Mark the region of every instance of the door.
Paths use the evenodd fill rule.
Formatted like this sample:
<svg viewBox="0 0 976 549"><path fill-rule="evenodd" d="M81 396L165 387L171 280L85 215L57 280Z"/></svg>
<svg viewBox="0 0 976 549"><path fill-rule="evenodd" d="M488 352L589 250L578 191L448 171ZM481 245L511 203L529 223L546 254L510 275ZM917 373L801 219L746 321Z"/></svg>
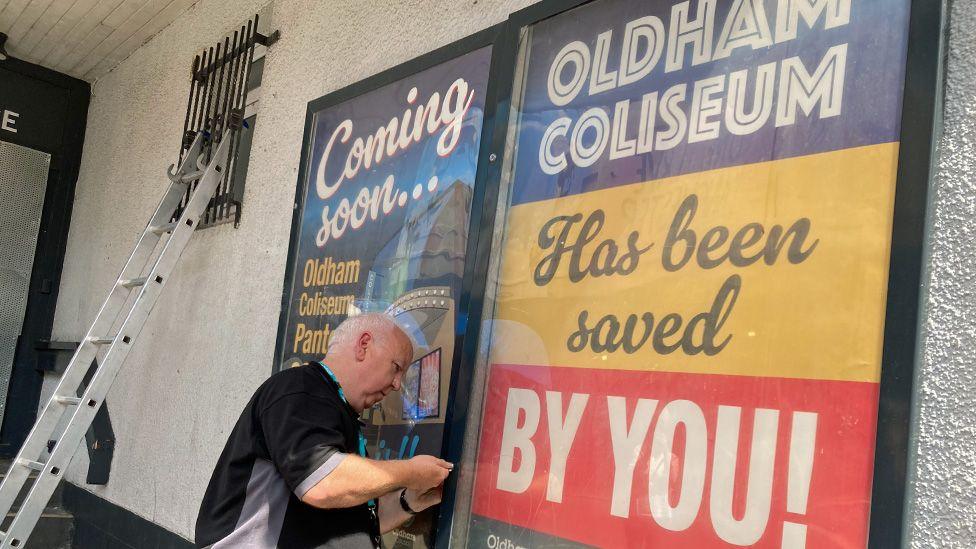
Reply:
<svg viewBox="0 0 976 549"><path fill-rule="evenodd" d="M8 390L15 354L24 324L30 283L38 239L51 160L52 155L0 140L0 420L7 407Z"/></svg>

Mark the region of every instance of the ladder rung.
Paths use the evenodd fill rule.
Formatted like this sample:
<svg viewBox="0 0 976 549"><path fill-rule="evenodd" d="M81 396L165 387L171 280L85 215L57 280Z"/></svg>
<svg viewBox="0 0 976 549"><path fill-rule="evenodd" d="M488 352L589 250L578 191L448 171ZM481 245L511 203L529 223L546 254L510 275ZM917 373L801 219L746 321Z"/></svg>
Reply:
<svg viewBox="0 0 976 549"><path fill-rule="evenodd" d="M100 345L111 344L114 340L114 338L109 338L91 337L87 340L93 344Z"/></svg>
<svg viewBox="0 0 976 549"><path fill-rule="evenodd" d="M41 462L24 459L17 460L20 465L25 467L39 472L44 470L45 464Z"/></svg>
<svg viewBox="0 0 976 549"><path fill-rule="evenodd" d="M132 288L144 285L147 281L147 277L137 277L139 278L125 279L121 280L120 283L123 286L127 288Z"/></svg>
<svg viewBox="0 0 976 549"><path fill-rule="evenodd" d="M164 233L171 232L177 226L177 222L172 222L157 226L151 226L150 231L156 234L160 235Z"/></svg>
<svg viewBox="0 0 976 549"><path fill-rule="evenodd" d="M77 405L81 403L81 399L77 397L59 396L55 396L55 401L61 404L66 405Z"/></svg>

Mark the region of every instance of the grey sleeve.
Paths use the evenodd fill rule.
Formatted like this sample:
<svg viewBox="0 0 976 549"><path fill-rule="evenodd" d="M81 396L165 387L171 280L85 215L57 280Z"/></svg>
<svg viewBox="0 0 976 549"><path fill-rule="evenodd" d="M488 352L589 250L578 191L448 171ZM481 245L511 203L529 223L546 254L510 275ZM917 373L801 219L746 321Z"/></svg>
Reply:
<svg viewBox="0 0 976 549"><path fill-rule="evenodd" d="M347 456L345 453L337 452L331 455L325 462L307 476L294 490L295 495L300 499L313 487L335 470L338 466Z"/></svg>

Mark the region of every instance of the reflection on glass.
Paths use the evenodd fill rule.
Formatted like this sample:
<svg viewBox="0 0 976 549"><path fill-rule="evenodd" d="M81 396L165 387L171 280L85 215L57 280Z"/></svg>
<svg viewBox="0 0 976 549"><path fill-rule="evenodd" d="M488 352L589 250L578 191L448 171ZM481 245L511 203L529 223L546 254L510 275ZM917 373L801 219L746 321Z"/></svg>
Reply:
<svg viewBox="0 0 976 549"><path fill-rule="evenodd" d="M534 23L522 32L500 190L501 195L471 409L481 415L469 418L451 542L472 547L864 547L867 534L905 56L909 2L755 2L598 0Z"/></svg>

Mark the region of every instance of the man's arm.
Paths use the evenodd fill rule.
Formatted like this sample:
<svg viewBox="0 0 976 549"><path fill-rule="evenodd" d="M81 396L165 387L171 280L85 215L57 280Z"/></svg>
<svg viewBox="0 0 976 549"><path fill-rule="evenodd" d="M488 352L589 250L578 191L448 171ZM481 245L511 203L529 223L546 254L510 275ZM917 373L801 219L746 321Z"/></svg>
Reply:
<svg viewBox="0 0 976 549"><path fill-rule="evenodd" d="M405 487L425 492L441 484L451 470L452 464L431 456L422 455L406 460L374 460L350 454L346 456L336 468L300 497L303 502L319 508L345 508L355 506Z"/></svg>

